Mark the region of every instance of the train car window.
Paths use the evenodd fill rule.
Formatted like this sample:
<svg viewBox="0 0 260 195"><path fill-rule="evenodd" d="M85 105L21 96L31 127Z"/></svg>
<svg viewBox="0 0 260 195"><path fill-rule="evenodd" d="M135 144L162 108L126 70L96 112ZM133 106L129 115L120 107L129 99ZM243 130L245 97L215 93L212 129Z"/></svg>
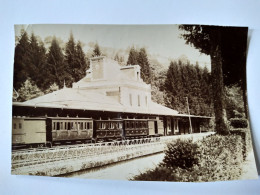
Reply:
<svg viewBox="0 0 260 195"><path fill-rule="evenodd" d="M104 129L106 129L106 125L105 122L102 122L101 124L101 128Z"/></svg>
<svg viewBox="0 0 260 195"><path fill-rule="evenodd" d="M130 128L134 128L134 122L132 120L130 123Z"/></svg>
<svg viewBox="0 0 260 195"><path fill-rule="evenodd" d="M136 122L135 126L136 124L136 128L139 128L139 122Z"/></svg>
<svg viewBox="0 0 260 195"><path fill-rule="evenodd" d="M114 122L110 122L110 129L114 129L115 127L115 123Z"/></svg>
<svg viewBox="0 0 260 195"><path fill-rule="evenodd" d="M12 124L14 125L13 128L16 129L16 123Z"/></svg>
<svg viewBox="0 0 260 195"><path fill-rule="evenodd" d="M56 130L60 130L60 123L58 122L56 123L57 127L56 125Z"/></svg>
<svg viewBox="0 0 260 195"><path fill-rule="evenodd" d="M89 122L89 129L92 129L92 122Z"/></svg>
<svg viewBox="0 0 260 195"><path fill-rule="evenodd" d="M67 130L67 122L64 122L64 129Z"/></svg>
<svg viewBox="0 0 260 195"><path fill-rule="evenodd" d="M90 129L90 125L88 121L87 124L87 129Z"/></svg>
<svg viewBox="0 0 260 195"><path fill-rule="evenodd" d="M56 122L53 122L53 124L52 129L55 130L56 130Z"/></svg>
<svg viewBox="0 0 260 195"><path fill-rule="evenodd" d="M121 121L119 124L119 128L122 129L122 125L123 126Z"/></svg>
<svg viewBox="0 0 260 195"><path fill-rule="evenodd" d="M63 130L63 122L60 122L60 129Z"/></svg>
<svg viewBox="0 0 260 195"><path fill-rule="evenodd" d="M72 121L70 124L70 129L73 130L74 128L74 123Z"/></svg>
<svg viewBox="0 0 260 195"><path fill-rule="evenodd" d="M23 124L19 123L19 129L22 129L22 125Z"/></svg>
<svg viewBox="0 0 260 195"><path fill-rule="evenodd" d="M80 125L80 129L83 130L83 122L81 122Z"/></svg>

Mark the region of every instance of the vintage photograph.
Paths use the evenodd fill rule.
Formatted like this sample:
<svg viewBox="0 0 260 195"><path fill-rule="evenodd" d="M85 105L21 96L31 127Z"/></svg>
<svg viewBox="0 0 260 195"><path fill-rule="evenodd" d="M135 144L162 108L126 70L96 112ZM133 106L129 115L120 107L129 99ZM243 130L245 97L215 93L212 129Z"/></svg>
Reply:
<svg viewBox="0 0 260 195"><path fill-rule="evenodd" d="M205 25L103 25L29 24L27 25L15 25L15 43L12 118L12 161L11 170L13 175L30 175L95 179L142 181L202 182L249 179L257 179L258 175L256 167L249 122L247 96L246 66L248 27L211 26Z"/></svg>

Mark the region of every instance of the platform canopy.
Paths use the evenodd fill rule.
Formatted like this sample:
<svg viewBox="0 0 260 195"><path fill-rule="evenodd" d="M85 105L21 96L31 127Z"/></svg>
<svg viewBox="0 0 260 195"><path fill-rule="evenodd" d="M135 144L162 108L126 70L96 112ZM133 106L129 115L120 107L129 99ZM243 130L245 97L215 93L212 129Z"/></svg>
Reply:
<svg viewBox="0 0 260 195"><path fill-rule="evenodd" d="M174 110L151 101L148 107L137 107L125 106L119 103L118 101L111 97L107 96L101 92L88 92L81 90L73 88L65 88L33 99L23 102L14 102L13 105L18 106L40 107L51 108L75 109L86 110L101 111L118 112L133 113L144 114L161 115L178 116L178 111Z"/></svg>

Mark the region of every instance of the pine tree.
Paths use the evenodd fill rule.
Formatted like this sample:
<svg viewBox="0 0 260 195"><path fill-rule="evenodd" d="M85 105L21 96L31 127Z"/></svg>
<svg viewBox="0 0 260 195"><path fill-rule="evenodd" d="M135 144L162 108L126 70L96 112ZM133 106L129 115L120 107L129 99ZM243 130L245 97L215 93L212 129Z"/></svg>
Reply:
<svg viewBox="0 0 260 195"><path fill-rule="evenodd" d="M46 65L46 50L43 43L39 43L36 38L33 32L31 35L29 49L29 54L30 62L28 65L27 72L32 81L36 83L36 85L40 87L43 91L44 89L44 87L42 85L43 81L46 77L45 76L47 75L41 75L44 74L44 70Z"/></svg>
<svg viewBox="0 0 260 195"><path fill-rule="evenodd" d="M101 56L102 54L102 53L98 44L99 43L96 43L93 51L92 56L93 57Z"/></svg>
<svg viewBox="0 0 260 195"><path fill-rule="evenodd" d="M51 92L59 90L59 86L55 83L54 83L51 85L50 86L46 91L45 89L45 94L51 93Z"/></svg>
<svg viewBox="0 0 260 195"><path fill-rule="evenodd" d="M66 43L65 50L65 64L67 72L71 75L72 80L66 82L69 82L70 86L72 82L74 82L75 77L76 73L75 74L77 66L76 59L76 48L73 35L71 32L68 42Z"/></svg>
<svg viewBox="0 0 260 195"><path fill-rule="evenodd" d="M67 73L65 69L64 56L60 47L56 39L56 37L53 38L53 39L47 55L47 71L49 76L50 77L46 78L46 85L50 86L51 83L57 83L60 88L63 86L64 80L66 80L66 82L71 79L71 76Z"/></svg>
<svg viewBox="0 0 260 195"><path fill-rule="evenodd" d="M147 55L145 48L141 48L139 52L137 60L139 65L140 65L141 69L141 78L145 81L143 82L150 83L151 83L151 75L150 66Z"/></svg>
<svg viewBox="0 0 260 195"><path fill-rule="evenodd" d="M88 60L86 58L85 52L84 54L81 44L81 43L79 40L76 46L75 59L75 61L77 66L76 67L74 78L75 81L78 81L84 77L85 75L86 70L89 69L90 65Z"/></svg>
<svg viewBox="0 0 260 195"><path fill-rule="evenodd" d="M22 85L20 89L18 90L19 98L18 96L18 101L26 101L43 95L43 92L32 82L30 78L28 78Z"/></svg>
<svg viewBox="0 0 260 195"><path fill-rule="evenodd" d="M127 65L137 65L138 63L138 58L139 54L138 53L134 47L133 46L130 50L128 58Z"/></svg>
<svg viewBox="0 0 260 195"><path fill-rule="evenodd" d="M30 45L28 36L27 32L22 29L20 34L22 35L19 37L19 41L15 48L14 65L14 88L17 89L21 87L21 86L26 80L28 76L26 69L27 63L28 65L30 61L29 54L29 49Z"/></svg>

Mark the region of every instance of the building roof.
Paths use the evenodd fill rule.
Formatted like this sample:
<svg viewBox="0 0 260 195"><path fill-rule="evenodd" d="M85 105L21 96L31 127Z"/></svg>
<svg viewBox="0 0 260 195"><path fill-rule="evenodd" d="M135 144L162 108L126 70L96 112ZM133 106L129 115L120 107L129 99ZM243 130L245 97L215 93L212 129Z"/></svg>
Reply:
<svg viewBox="0 0 260 195"><path fill-rule="evenodd" d="M177 116L178 112L175 110L166 107L151 101L148 107L137 107L125 106L121 104L113 98L110 97L100 92L90 92L77 89L73 88L63 88L63 89L32 99L22 103L15 102L13 105L21 106L44 107L55 108L72 109L89 110L102 111L121 112L134 113L145 114L164 115Z"/></svg>

